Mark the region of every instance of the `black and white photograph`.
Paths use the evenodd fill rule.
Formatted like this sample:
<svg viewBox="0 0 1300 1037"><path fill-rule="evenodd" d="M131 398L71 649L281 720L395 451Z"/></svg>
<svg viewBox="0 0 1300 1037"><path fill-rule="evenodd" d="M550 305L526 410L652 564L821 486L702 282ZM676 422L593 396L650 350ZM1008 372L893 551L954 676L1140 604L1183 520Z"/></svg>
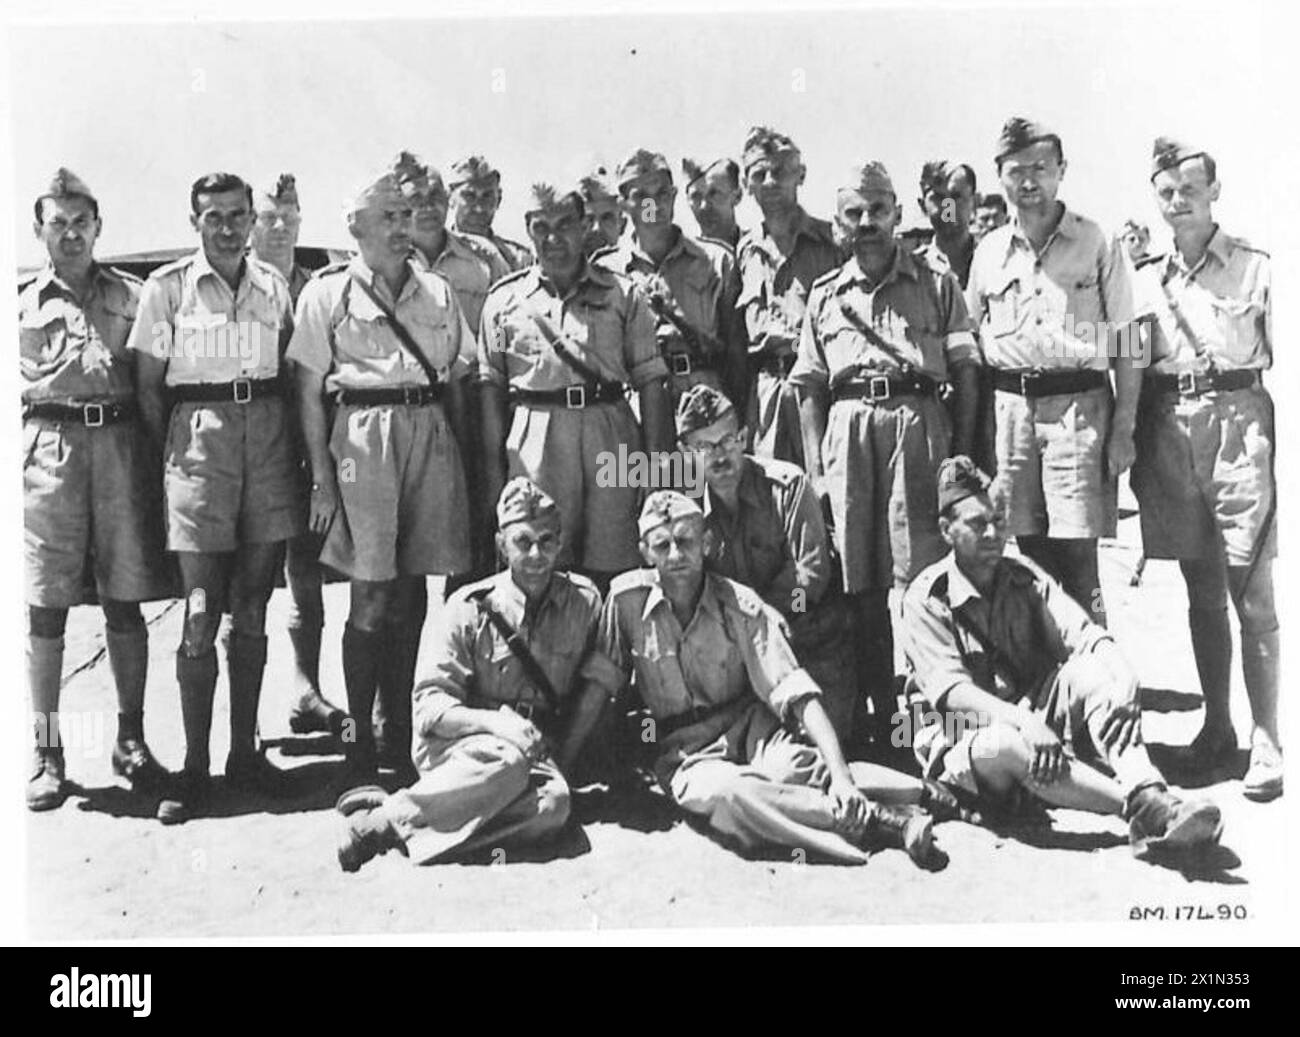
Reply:
<svg viewBox="0 0 1300 1037"><path fill-rule="evenodd" d="M1022 3L398 5L19 5L6 24L10 224L17 307L6 493L7 818L17 828L14 937L35 942L574 938L664 939L912 940L958 949L1025 922L1030 943L1071 942L1084 923L1122 944L1177 939L1203 945L1293 939L1294 859L1283 772L1295 712L1288 684L1296 428L1284 406L1298 375L1273 318L1275 273L1285 320L1297 258L1278 195L1294 192L1295 123L1283 117L1282 4Z"/></svg>

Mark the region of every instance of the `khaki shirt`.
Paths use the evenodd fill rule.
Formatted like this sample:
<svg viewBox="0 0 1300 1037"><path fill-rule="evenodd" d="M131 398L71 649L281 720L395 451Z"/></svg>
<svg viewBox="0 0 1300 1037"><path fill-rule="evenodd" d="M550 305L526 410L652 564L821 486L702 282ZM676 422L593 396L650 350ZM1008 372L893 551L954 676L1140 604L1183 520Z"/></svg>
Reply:
<svg viewBox="0 0 1300 1037"><path fill-rule="evenodd" d="M967 307L978 330L986 365L1004 369L1109 369L1108 331L1117 331L1134 319L1130 274L1118 243L1108 240L1095 222L1066 210L1041 253L1036 253L1015 219L985 236L976 248L966 294Z"/></svg>
<svg viewBox="0 0 1300 1037"><path fill-rule="evenodd" d="M482 252L471 247L460 235L447 230L443 251L430 262L418 248L412 247L412 258L417 268L435 273L443 277L452 287L471 331L476 336L479 330L481 311L489 289L496 279L491 266Z"/></svg>
<svg viewBox="0 0 1300 1037"><path fill-rule="evenodd" d="M424 656L427 662L413 693L416 730L430 730L452 706L464 704L474 708L495 709L506 703L549 708L544 693L532 685L521 664L492 622L478 608L473 598L481 594L522 639L562 701L578 693L583 683L594 682L613 694L621 684L621 675L604 655L593 651L597 640L602 602L594 583L579 575L557 572L536 610L527 609L525 595L506 571L459 589L442 610Z"/></svg>
<svg viewBox="0 0 1300 1037"><path fill-rule="evenodd" d="M1076 654L1115 646L1107 630L1094 623L1057 582L1030 561L1005 557L999 561L990 596L981 595L957 566L953 552L921 571L903 597L901 629L902 646L923 696L937 709L944 710L948 693L959 685L970 684L1011 703L1028 695L1035 704L1057 667ZM994 647L992 658L985 644Z"/></svg>
<svg viewBox="0 0 1300 1037"><path fill-rule="evenodd" d="M707 562L712 571L756 590L765 602L789 618L796 614L796 591L802 591L801 605L808 610L821 600L833 575L828 536L819 503L804 472L791 462L744 456L735 512L731 512L706 487L703 502L707 526L713 533L713 547Z"/></svg>
<svg viewBox="0 0 1300 1037"><path fill-rule="evenodd" d="M788 257L782 254L764 227L744 233L737 247L737 261L741 282L737 306L745 324L750 353L756 355L767 353L776 356L792 353L798 342L806 305L813 282L842 264L843 258L834 240L831 225L800 210L793 249Z"/></svg>
<svg viewBox="0 0 1300 1037"><path fill-rule="evenodd" d="M653 569L642 569L622 574L614 579L602 614L600 648L624 675L635 673L639 695L657 721L679 719L684 725L658 741L665 752L692 751L708 743L720 733L718 716L724 730L732 706L737 714L756 697L784 722L799 701L822 693L815 682L799 665L782 628L782 618L751 589L707 571L697 609L685 628L679 623ZM694 710L711 714L691 723Z"/></svg>
<svg viewBox="0 0 1300 1037"><path fill-rule="evenodd" d="M470 371L462 354L473 339L450 285L439 276L411 265L410 274L395 301L386 284L358 255L349 262L325 268L310 281L299 301L296 325L287 353L289 359L325 377L325 390L428 385L428 380L417 359L411 356L374 302L355 280L368 283L407 329L444 383L465 376Z"/></svg>
<svg viewBox="0 0 1300 1037"><path fill-rule="evenodd" d="M496 253L506 272L511 273L526 269L535 263L534 254L525 245L497 235L494 231L486 235L475 234L457 228L455 232L474 244L478 244Z"/></svg>
<svg viewBox="0 0 1300 1037"><path fill-rule="evenodd" d="M20 290L18 298L20 366L23 381L22 398L25 402L124 399L134 396L131 359L127 344L140 298L141 282L130 275L95 263L88 297L81 302L49 264Z"/></svg>
<svg viewBox="0 0 1300 1037"><path fill-rule="evenodd" d="M873 290L855 257L816 283L809 302L796 361L788 381L820 390L847 380L860 370L881 373L897 373L901 370L898 356L934 379L946 380L951 364L977 359L977 346L959 287L953 275L933 269L898 245L891 270ZM897 353L897 357L868 339L845 313L846 308L859 323L869 326Z"/></svg>
<svg viewBox="0 0 1300 1037"><path fill-rule="evenodd" d="M940 247L936 241L932 240L915 251L933 270L951 272L956 278L963 291L967 288L976 243L974 236L967 236L962 247L956 256L951 258Z"/></svg>
<svg viewBox="0 0 1300 1037"><path fill-rule="evenodd" d="M679 230L676 242L657 266L640 246L630 229L616 246L592 256L593 264L630 277L648 299L655 293L666 308L704 339L701 345L708 349L707 339L714 339L718 353L708 358L715 364L723 363L726 340L733 334L736 326L733 316L739 285L734 256L723 246L704 240L691 239ZM655 313L657 336L665 352L670 355L691 353L680 332L670 319Z"/></svg>
<svg viewBox="0 0 1300 1037"><path fill-rule="evenodd" d="M654 318L640 290L627 278L588 263L572 288L563 297L537 266L508 276L490 290L482 312L478 351L478 377L485 382L530 391L550 391L584 383L583 377L560 358L550 344L551 335L561 337L567 349L604 378L638 388L669 373L656 343Z"/></svg>
<svg viewBox="0 0 1300 1037"><path fill-rule="evenodd" d="M1270 368L1272 361L1270 262L1268 254L1216 229L1200 262L1190 270L1176 251L1141 266L1134 275L1138 313L1152 316L1152 370L1160 373L1203 372L1211 365L1220 370ZM1175 318L1175 306L1183 321Z"/></svg>
<svg viewBox="0 0 1300 1037"><path fill-rule="evenodd" d="M155 270L144 283L137 315L127 348L167 360L165 383L170 386L204 383L227 383L241 378L266 379L278 375L282 346L292 329L292 307L288 282L273 266L247 256L236 291L213 269L201 247L195 253Z"/></svg>

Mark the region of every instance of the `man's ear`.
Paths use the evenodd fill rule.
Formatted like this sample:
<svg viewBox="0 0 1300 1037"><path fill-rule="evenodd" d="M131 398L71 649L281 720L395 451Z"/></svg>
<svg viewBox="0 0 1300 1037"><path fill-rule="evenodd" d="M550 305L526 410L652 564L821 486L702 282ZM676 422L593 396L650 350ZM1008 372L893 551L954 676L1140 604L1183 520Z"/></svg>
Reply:
<svg viewBox="0 0 1300 1037"><path fill-rule="evenodd" d="M647 566L654 567L654 562L653 557L649 550L645 540L643 539L638 541L638 549Z"/></svg>
<svg viewBox="0 0 1300 1037"><path fill-rule="evenodd" d="M1221 184L1217 179L1209 185L1208 195L1211 202L1215 202L1219 200L1221 189Z"/></svg>
<svg viewBox="0 0 1300 1037"><path fill-rule="evenodd" d="M941 537L948 546L953 546L954 539L951 533L951 521L949 517L945 515L940 515L938 519L938 526Z"/></svg>
<svg viewBox="0 0 1300 1037"><path fill-rule="evenodd" d="M504 561L506 558L505 538L503 533L499 531L493 536L499 557Z"/></svg>
<svg viewBox="0 0 1300 1037"><path fill-rule="evenodd" d="M196 232L200 230L199 214L191 212L189 220L192 227Z"/></svg>
<svg viewBox="0 0 1300 1037"><path fill-rule="evenodd" d="M1059 179L1064 180L1068 166L1068 162L1063 157L1059 163L1060 173Z"/></svg>
<svg viewBox="0 0 1300 1037"><path fill-rule="evenodd" d="M714 530L707 526L703 529L702 543L705 556L707 557L712 556L715 542Z"/></svg>

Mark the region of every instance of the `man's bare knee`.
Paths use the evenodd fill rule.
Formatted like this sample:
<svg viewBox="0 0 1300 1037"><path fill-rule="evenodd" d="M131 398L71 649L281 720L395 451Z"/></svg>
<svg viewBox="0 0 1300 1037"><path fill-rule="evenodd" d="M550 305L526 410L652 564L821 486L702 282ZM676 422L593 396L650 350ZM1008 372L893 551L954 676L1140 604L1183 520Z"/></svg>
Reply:
<svg viewBox="0 0 1300 1037"><path fill-rule="evenodd" d="M970 752L972 767L981 785L996 793L1006 793L1013 785L1022 783L1028 774L1031 760L1031 750L1019 731L1007 724L996 723L982 729L971 742Z"/></svg>

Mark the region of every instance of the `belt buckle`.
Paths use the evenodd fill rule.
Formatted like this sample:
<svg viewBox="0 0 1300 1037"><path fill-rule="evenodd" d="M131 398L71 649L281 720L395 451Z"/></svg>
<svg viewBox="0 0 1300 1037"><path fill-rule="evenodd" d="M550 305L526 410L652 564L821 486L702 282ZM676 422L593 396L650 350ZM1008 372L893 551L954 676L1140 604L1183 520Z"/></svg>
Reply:
<svg viewBox="0 0 1300 1037"><path fill-rule="evenodd" d="M512 705L512 709L522 717L531 721L536 713L536 707L535 703L529 702L517 702Z"/></svg>
<svg viewBox="0 0 1300 1037"><path fill-rule="evenodd" d="M232 381L233 399L235 403L242 404L246 404L252 401L252 385L250 380L246 378L239 378Z"/></svg>
<svg viewBox="0 0 1300 1037"><path fill-rule="evenodd" d="M1196 372L1192 371L1180 372L1177 376L1177 390L1179 395L1183 397L1188 397L1197 395L1196 377Z"/></svg>
<svg viewBox="0 0 1300 1037"><path fill-rule="evenodd" d="M690 356L686 354L674 354L670 357L672 369L672 374L680 376L690 375L692 372L692 365Z"/></svg>
<svg viewBox="0 0 1300 1037"><path fill-rule="evenodd" d="M565 387L565 404L567 409L583 409L586 405L586 386L582 385Z"/></svg>
<svg viewBox="0 0 1300 1037"><path fill-rule="evenodd" d="M418 386L404 386L402 391L403 393L403 403L407 405L418 405L420 402L420 392Z"/></svg>
<svg viewBox="0 0 1300 1037"><path fill-rule="evenodd" d="M885 375L874 375L869 378L868 385L868 397L870 401L875 402L887 400L891 397L892 389L889 377Z"/></svg>
<svg viewBox="0 0 1300 1037"><path fill-rule="evenodd" d="M1034 370L1028 371L1021 371L1019 375L1020 385L1020 395L1029 397L1032 384L1039 378L1039 372Z"/></svg>
<svg viewBox="0 0 1300 1037"><path fill-rule="evenodd" d="M89 428L95 428L102 427L104 423L104 408L103 404L97 403L90 403L83 405L82 409L84 425Z"/></svg>

